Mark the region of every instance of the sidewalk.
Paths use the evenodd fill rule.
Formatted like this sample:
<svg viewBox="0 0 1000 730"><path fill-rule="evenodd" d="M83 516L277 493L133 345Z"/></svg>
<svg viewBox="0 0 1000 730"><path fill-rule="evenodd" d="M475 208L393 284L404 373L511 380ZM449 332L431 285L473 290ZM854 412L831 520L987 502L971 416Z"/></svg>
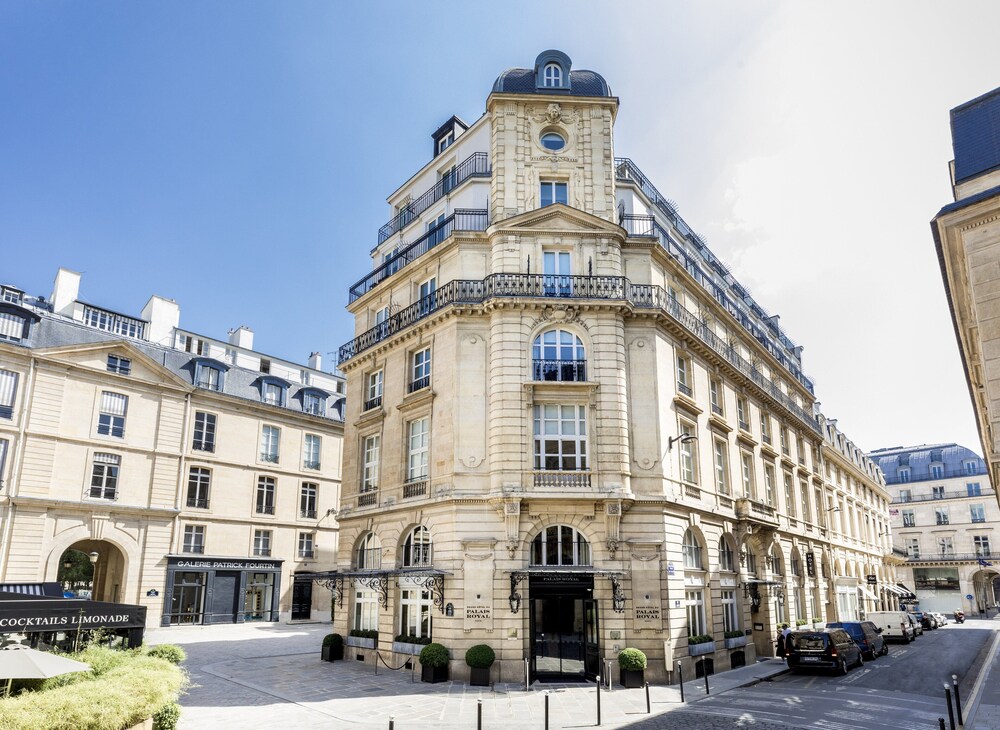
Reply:
<svg viewBox="0 0 1000 730"><path fill-rule="evenodd" d="M318 646L328 626L239 625L222 627L192 627L148 632L149 643L174 643L186 647L193 686L182 699L182 728L216 728L252 716L257 723L288 728L387 728L391 717L397 730L420 727L451 728L474 728L481 701L484 729L542 725L548 695L551 728L592 725L596 722L597 694L594 683L547 685L536 683L526 692L522 684L503 684L490 688L471 687L459 681L425 685L407 671L392 671L358 661L320 662ZM602 726L616 729L694 704L705 697L704 679L685 682L685 703L681 703L679 687L658 685L648 688L652 714L646 715L646 692L642 689L601 688ZM785 671L784 662L768 660L708 678L712 696L742 686L753 684Z"/></svg>
<svg viewBox="0 0 1000 730"><path fill-rule="evenodd" d="M995 730L1000 727L1000 632L997 632L993 639L981 673L971 698L964 705L966 730ZM1000 621L1000 614L992 620Z"/></svg>

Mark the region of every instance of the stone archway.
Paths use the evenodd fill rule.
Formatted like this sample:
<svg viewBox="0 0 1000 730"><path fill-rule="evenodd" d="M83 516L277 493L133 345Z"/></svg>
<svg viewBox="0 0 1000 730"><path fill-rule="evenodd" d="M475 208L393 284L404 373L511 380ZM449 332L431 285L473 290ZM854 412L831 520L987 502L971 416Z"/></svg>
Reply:
<svg viewBox="0 0 1000 730"><path fill-rule="evenodd" d="M141 555L139 547L132 536L110 525L77 525L54 535L47 545L48 555L44 567L44 580L57 582L63 554L69 549L77 550L86 554L96 552L98 556L95 566L96 590L93 594L93 599L125 603L138 603L139 591L138 570L141 563Z"/></svg>
<svg viewBox="0 0 1000 730"><path fill-rule="evenodd" d="M124 553L112 543L106 540L83 540L72 544L67 550L75 550L90 556L93 566L92 589L92 601L124 602L123 595L125 585L126 567L126 559Z"/></svg>
<svg viewBox="0 0 1000 730"><path fill-rule="evenodd" d="M972 608L984 616L990 616L994 614L1000 595L997 591L997 584L1000 579L1000 573L994 568L981 568L972 574L970 581L973 595ZM963 603L968 603L967 599L963 597Z"/></svg>

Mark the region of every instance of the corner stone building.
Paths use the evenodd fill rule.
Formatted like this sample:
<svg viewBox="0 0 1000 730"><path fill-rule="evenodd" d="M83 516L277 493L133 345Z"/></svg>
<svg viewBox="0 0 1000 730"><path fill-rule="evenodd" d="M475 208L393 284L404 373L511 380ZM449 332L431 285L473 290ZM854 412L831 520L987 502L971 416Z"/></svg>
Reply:
<svg viewBox="0 0 1000 730"><path fill-rule="evenodd" d="M374 645L397 666L429 636L451 650L451 677L466 678L465 650L486 642L497 652L493 681L596 677L625 646L646 651L651 681L672 679L679 663L686 672L720 671L772 653L776 623L848 618L892 601L893 576L881 559L890 551L886 496L879 471L832 423L814 415L812 384L801 372L800 352L630 160L614 157L613 129L619 103L599 74L573 69L565 53L541 53L533 69L509 69L496 80L484 115L470 126L454 116L433 135L433 159L389 198L394 217L380 229L373 270L351 288L349 309L356 317L356 335L338 354L348 384L339 568L325 578L335 592L335 631L378 632L378 636L349 636L347 658L372 661Z"/></svg>

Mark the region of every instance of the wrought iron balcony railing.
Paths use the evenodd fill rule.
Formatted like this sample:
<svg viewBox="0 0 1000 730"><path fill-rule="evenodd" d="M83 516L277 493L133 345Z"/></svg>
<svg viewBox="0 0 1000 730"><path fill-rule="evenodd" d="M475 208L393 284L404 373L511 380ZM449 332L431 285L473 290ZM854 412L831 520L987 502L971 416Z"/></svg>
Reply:
<svg viewBox="0 0 1000 730"><path fill-rule="evenodd" d="M209 500L189 497L186 502L187 506L192 508L207 509L209 505Z"/></svg>
<svg viewBox="0 0 1000 730"><path fill-rule="evenodd" d="M953 561L977 561L981 560L991 562L996 561L1000 564L1000 553L993 551L988 552L968 553L942 553L919 555L911 555L907 556L907 562L930 562Z"/></svg>
<svg viewBox="0 0 1000 730"><path fill-rule="evenodd" d="M974 489L972 494L967 490L952 490L936 493L910 495L909 497L899 496L890 503L894 504L903 504L915 502L934 501L939 501L953 499L973 499L987 496L994 496L996 492L992 489L986 488L981 488L978 492Z"/></svg>
<svg viewBox="0 0 1000 730"><path fill-rule="evenodd" d="M382 395L369 399L364 402L363 410L366 411L381 407L382 401Z"/></svg>
<svg viewBox="0 0 1000 730"><path fill-rule="evenodd" d="M479 152L473 154L443 177L429 190L414 200L378 230L378 240L380 244L415 220L422 213L441 198L469 179L475 177L489 177L491 172L487 153Z"/></svg>
<svg viewBox="0 0 1000 730"><path fill-rule="evenodd" d="M441 223L431 228L414 242L396 251L386 259L384 263L351 286L349 290L349 302L354 301L397 272L407 265L447 239L456 231L485 231L488 224L488 211L473 209L459 209Z"/></svg>
<svg viewBox="0 0 1000 730"><path fill-rule="evenodd" d="M534 381L577 382L586 382L586 360L563 360L533 359L532 364L532 377Z"/></svg>
<svg viewBox="0 0 1000 730"><path fill-rule="evenodd" d="M955 478L969 478L988 475L985 466L977 464L972 472L965 468L959 469L944 469L934 472L929 469L925 468L916 473L912 471L906 472L907 476L903 479L898 471L894 474L885 474L885 480L887 485L927 482ZM903 465L904 470L909 468Z"/></svg>

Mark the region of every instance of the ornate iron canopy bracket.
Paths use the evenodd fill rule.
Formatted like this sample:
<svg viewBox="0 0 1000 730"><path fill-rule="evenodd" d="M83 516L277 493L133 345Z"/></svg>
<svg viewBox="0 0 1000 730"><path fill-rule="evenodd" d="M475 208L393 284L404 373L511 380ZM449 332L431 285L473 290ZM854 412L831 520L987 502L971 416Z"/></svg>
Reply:
<svg viewBox="0 0 1000 730"><path fill-rule="evenodd" d="M430 575L409 578L411 581L428 591L431 595L433 605L437 607L442 614L445 612L444 593L444 575Z"/></svg>
<svg viewBox="0 0 1000 730"><path fill-rule="evenodd" d="M761 602L761 598L758 586L756 583L743 583L744 597L751 601L751 611L756 612L759 610Z"/></svg>
<svg viewBox="0 0 1000 730"><path fill-rule="evenodd" d="M332 592L335 600L338 607L343 607L343 590L344 578L340 576L336 576L329 579L317 580L316 582L321 586L326 588Z"/></svg>
<svg viewBox="0 0 1000 730"><path fill-rule="evenodd" d="M357 575L354 579L357 584L363 587L368 588L374 591L378 594L380 603L383 608L388 608L388 577L384 574L374 574L369 576L365 575Z"/></svg>
<svg viewBox="0 0 1000 730"><path fill-rule="evenodd" d="M615 575L611 575L610 578L612 585L612 607L615 612L622 613L625 611L625 595L620 582L619 577Z"/></svg>

